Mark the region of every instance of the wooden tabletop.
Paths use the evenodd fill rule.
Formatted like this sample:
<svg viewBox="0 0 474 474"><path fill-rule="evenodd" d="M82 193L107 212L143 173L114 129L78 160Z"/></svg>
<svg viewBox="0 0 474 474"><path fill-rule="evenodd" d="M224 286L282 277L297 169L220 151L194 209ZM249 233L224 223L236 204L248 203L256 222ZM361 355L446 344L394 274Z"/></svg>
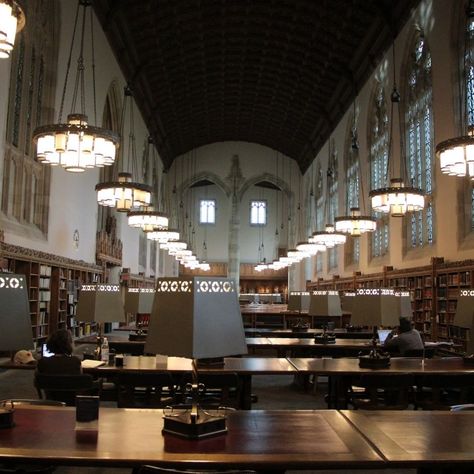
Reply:
<svg viewBox="0 0 474 474"><path fill-rule="evenodd" d="M469 373L474 373L474 365L464 363L462 358L454 357L449 357L437 359L425 359L424 361L420 358L401 358L391 357L390 366L386 368L370 369L372 368L360 368L358 358L338 358L334 359L310 358L290 358L288 359L295 367L300 372L334 375L347 375L364 373L391 374L397 372L401 373L430 374Z"/></svg>
<svg viewBox="0 0 474 474"><path fill-rule="evenodd" d="M156 464L169 467L202 468L290 469L361 468L383 467L384 461L376 451L343 415L333 410L311 411L240 411L229 413L227 418L228 434L197 441L181 439L161 432L163 424L161 410L100 408L97 440L83 441L75 433L75 408L21 407L14 412L15 427L0 430L0 461L44 461L62 464L107 466L134 466L142 464Z"/></svg>
<svg viewBox="0 0 474 474"><path fill-rule="evenodd" d="M84 369L84 372L93 373L101 376L105 376L122 372L159 372L163 371L178 372L188 372L192 370L192 360L187 358L158 356L124 356L124 367L117 367L113 365L106 365L94 368ZM234 372L240 375L263 375L292 373L296 372L295 367L285 358L242 357L244 358L234 357L236 358L224 358L224 365L212 366L198 366L198 372L225 373Z"/></svg>
<svg viewBox="0 0 474 474"><path fill-rule="evenodd" d="M245 333L247 337L256 337L301 338L312 338L317 334L322 334L324 329L309 328L305 330L286 329L264 328L245 328ZM363 331L348 331L342 328L336 328L330 331L331 333L335 334L336 338L353 339L370 339L372 336L372 331L365 330Z"/></svg>
<svg viewBox="0 0 474 474"><path fill-rule="evenodd" d="M462 464L469 462L472 469L474 462L474 411L454 412L437 411L345 411L341 412L370 442L377 446L383 456L389 462L405 467L420 467L426 464L435 463L438 468L450 468L452 472L456 472L455 462ZM447 462L447 467L441 464Z"/></svg>
<svg viewBox="0 0 474 474"><path fill-rule="evenodd" d="M279 314L287 310L287 304L262 304L260 305L244 305L240 306L241 314Z"/></svg>

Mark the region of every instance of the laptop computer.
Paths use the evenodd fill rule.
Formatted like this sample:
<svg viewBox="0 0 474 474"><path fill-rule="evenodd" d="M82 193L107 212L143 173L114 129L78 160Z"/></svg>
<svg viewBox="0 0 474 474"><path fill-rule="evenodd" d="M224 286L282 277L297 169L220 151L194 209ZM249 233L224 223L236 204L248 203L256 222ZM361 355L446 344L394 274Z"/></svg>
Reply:
<svg viewBox="0 0 474 474"><path fill-rule="evenodd" d="M384 344L385 341L388 336L392 331L393 330L387 329L379 329L378 331L377 329L378 337L380 344Z"/></svg>
<svg viewBox="0 0 474 474"><path fill-rule="evenodd" d="M41 357L46 357L44 358L50 357L54 355L54 353L49 351L46 343L43 343L41 346Z"/></svg>

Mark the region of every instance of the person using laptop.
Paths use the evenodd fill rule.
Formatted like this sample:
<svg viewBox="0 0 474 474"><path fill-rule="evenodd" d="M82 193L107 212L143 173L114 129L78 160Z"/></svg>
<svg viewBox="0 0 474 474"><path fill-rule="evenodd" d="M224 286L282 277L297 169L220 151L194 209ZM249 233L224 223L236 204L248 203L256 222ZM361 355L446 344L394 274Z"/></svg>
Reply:
<svg viewBox="0 0 474 474"><path fill-rule="evenodd" d="M413 328L410 320L406 318L400 318L398 334L393 331L387 336L383 345L384 348L391 352L397 352L403 356L407 351L418 350L423 350L424 344L419 331Z"/></svg>
<svg viewBox="0 0 474 474"><path fill-rule="evenodd" d="M77 356L72 355L73 349L72 337L69 331L65 329L59 329L51 334L48 338L46 343L48 351L52 353L53 355L49 357L42 357L37 364L37 370L39 373L50 374L58 374L70 375L79 374L82 372L81 361Z"/></svg>

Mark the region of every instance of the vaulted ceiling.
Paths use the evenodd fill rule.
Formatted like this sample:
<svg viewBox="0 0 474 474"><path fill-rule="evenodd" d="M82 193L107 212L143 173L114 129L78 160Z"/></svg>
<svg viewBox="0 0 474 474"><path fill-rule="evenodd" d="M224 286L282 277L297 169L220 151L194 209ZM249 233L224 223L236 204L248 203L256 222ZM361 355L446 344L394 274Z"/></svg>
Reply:
<svg viewBox="0 0 474 474"><path fill-rule="evenodd" d="M353 100L357 91L367 79L419 0L93 0L94 8L126 78L133 88L135 98L167 169L174 158L204 144L228 140L255 142L272 148L297 161L302 171L307 168Z"/></svg>

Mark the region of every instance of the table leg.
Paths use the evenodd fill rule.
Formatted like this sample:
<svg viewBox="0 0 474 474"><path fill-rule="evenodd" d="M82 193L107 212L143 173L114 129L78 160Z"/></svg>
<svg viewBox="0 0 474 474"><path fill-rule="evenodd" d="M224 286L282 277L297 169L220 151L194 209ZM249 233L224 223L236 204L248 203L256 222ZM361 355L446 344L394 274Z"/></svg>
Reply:
<svg viewBox="0 0 474 474"><path fill-rule="evenodd" d="M251 410L252 398L252 377L250 374L240 375L239 373L239 377L241 380L241 389L240 400L239 404L241 409L247 410Z"/></svg>

